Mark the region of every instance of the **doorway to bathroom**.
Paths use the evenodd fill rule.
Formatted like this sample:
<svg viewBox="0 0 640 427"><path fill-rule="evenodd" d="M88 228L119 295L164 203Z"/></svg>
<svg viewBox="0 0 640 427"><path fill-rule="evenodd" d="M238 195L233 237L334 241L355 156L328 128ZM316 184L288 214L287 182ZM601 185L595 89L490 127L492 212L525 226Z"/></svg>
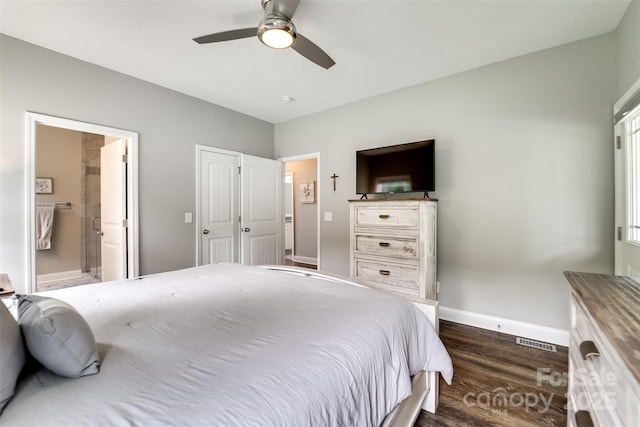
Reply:
<svg viewBox="0 0 640 427"><path fill-rule="evenodd" d="M281 158L285 165L284 208L283 227L285 231L284 261L285 265L293 265L311 268L319 268L319 233L320 191L318 177L319 164L320 160L318 152L303 155Z"/></svg>
<svg viewBox="0 0 640 427"><path fill-rule="evenodd" d="M46 116L31 114L30 130L32 169L29 174L34 189L30 233L32 246L30 291L43 291L91 283L134 277L137 270L137 219L135 180L135 166L137 134L126 131Z"/></svg>

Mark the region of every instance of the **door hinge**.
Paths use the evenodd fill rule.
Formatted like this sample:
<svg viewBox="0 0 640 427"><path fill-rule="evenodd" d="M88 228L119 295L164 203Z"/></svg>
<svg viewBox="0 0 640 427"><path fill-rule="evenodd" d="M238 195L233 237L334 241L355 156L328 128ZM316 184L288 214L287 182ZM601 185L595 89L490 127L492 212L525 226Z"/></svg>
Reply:
<svg viewBox="0 0 640 427"><path fill-rule="evenodd" d="M126 228L128 227L128 219L123 219L122 224L123 227Z"/></svg>
<svg viewBox="0 0 640 427"><path fill-rule="evenodd" d="M127 163L128 161L128 156L127 154L123 154L122 157L122 161L123 163Z"/></svg>
<svg viewBox="0 0 640 427"><path fill-rule="evenodd" d="M618 241L622 241L623 234L622 227L617 227L617 239Z"/></svg>
<svg viewBox="0 0 640 427"><path fill-rule="evenodd" d="M616 140L615 145L616 145L616 149L621 149L622 142L621 140L621 136L616 136Z"/></svg>
<svg viewBox="0 0 640 427"><path fill-rule="evenodd" d="M238 174L241 174L241 168L242 167L238 166Z"/></svg>

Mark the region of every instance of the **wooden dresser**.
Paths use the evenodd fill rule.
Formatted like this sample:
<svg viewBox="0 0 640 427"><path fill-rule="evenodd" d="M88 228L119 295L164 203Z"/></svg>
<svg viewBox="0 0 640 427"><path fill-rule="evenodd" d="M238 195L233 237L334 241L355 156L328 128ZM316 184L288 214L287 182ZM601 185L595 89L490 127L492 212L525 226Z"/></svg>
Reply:
<svg viewBox="0 0 640 427"><path fill-rule="evenodd" d="M577 427L594 426L612 427L619 426L640 426L640 284L628 277L572 272L566 272L565 275L571 285L571 323L569 361L568 425Z"/></svg>
<svg viewBox="0 0 640 427"><path fill-rule="evenodd" d="M386 200L350 200L350 276L364 283L371 283L380 288L412 296L433 300L437 299L436 278L436 241L437 201L432 199L390 199Z"/></svg>

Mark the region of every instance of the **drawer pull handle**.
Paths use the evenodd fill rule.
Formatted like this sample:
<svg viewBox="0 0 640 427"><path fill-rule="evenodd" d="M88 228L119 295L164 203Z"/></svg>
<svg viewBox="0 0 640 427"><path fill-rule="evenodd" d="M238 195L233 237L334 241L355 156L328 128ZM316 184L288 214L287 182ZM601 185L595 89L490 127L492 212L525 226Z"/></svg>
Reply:
<svg viewBox="0 0 640 427"><path fill-rule="evenodd" d="M379 242L379 246L382 247L389 247L390 244L387 242Z"/></svg>
<svg viewBox="0 0 640 427"><path fill-rule="evenodd" d="M584 360L586 360L592 357L595 357L600 355L599 351L593 341L582 341L579 347L580 348L580 352Z"/></svg>
<svg viewBox="0 0 640 427"><path fill-rule="evenodd" d="M387 214L380 214L379 217L381 219L387 219L391 216Z"/></svg>
<svg viewBox="0 0 640 427"><path fill-rule="evenodd" d="M389 276L390 274L391 273L387 270L379 270L379 274L385 276Z"/></svg>
<svg viewBox="0 0 640 427"><path fill-rule="evenodd" d="M591 417L589 412L585 410L580 410L575 413L575 418L576 426L579 427L594 427L594 425Z"/></svg>

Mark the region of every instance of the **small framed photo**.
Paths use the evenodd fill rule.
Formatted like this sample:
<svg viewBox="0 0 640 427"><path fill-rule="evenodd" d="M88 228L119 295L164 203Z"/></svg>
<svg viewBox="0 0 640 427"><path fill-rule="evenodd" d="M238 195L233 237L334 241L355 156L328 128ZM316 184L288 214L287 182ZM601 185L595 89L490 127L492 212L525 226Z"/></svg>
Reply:
<svg viewBox="0 0 640 427"><path fill-rule="evenodd" d="M300 185L300 202L304 204L315 204L315 194L314 183L304 183Z"/></svg>
<svg viewBox="0 0 640 427"><path fill-rule="evenodd" d="M53 192L53 179L51 178L36 178L35 186L36 188L36 194L52 194Z"/></svg>

